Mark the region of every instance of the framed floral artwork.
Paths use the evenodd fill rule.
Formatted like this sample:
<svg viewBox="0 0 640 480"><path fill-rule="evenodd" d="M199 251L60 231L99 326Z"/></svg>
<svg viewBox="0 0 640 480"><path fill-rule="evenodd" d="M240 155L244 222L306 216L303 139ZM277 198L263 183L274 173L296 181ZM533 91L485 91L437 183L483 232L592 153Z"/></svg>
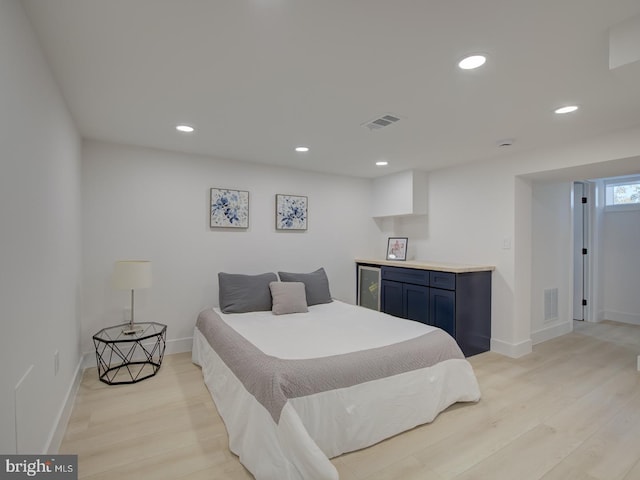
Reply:
<svg viewBox="0 0 640 480"><path fill-rule="evenodd" d="M248 228L249 224L249 192L237 190L217 188L211 188L210 203L210 224L211 228Z"/></svg>
<svg viewBox="0 0 640 480"><path fill-rule="evenodd" d="M307 230L308 214L308 198L303 196L276 194L276 230Z"/></svg>
<svg viewBox="0 0 640 480"><path fill-rule="evenodd" d="M406 260L408 239L407 237L389 237L388 240L387 253L386 260Z"/></svg>

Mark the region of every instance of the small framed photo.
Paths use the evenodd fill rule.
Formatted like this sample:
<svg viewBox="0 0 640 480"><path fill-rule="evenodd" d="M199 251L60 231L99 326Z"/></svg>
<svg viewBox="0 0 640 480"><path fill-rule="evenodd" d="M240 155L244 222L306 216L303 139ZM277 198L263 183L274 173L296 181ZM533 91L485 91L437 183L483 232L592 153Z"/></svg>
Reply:
<svg viewBox="0 0 640 480"><path fill-rule="evenodd" d="M248 228L249 224L249 192L237 190L218 188L211 188L210 205L210 228Z"/></svg>
<svg viewBox="0 0 640 480"><path fill-rule="evenodd" d="M287 195L281 194L276 194L276 230L307 230L308 210L308 198L304 196Z"/></svg>
<svg viewBox="0 0 640 480"><path fill-rule="evenodd" d="M403 261L406 260L408 239L407 237L388 237L388 242L386 260L399 260Z"/></svg>

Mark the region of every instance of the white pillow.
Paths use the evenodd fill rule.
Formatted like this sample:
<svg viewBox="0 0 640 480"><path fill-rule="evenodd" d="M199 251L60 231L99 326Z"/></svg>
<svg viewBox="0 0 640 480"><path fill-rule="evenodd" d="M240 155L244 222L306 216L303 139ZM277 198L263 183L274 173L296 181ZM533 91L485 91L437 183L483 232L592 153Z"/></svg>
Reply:
<svg viewBox="0 0 640 480"><path fill-rule="evenodd" d="M272 299L272 310L273 314L277 315L308 312L308 308L306 298L305 285L301 282L278 282L274 281L269 283Z"/></svg>

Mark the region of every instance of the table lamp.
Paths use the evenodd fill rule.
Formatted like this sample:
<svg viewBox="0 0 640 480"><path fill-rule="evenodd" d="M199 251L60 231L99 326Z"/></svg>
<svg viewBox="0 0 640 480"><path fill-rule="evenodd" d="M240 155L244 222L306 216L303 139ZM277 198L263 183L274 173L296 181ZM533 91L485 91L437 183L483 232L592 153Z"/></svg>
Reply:
<svg viewBox="0 0 640 480"><path fill-rule="evenodd" d="M126 261L115 261L112 282L115 289L122 289L131 290L131 310L130 323L123 328L123 333L127 335L136 334L144 329L134 324L134 290L142 288L151 288L151 262L140 260L128 260Z"/></svg>

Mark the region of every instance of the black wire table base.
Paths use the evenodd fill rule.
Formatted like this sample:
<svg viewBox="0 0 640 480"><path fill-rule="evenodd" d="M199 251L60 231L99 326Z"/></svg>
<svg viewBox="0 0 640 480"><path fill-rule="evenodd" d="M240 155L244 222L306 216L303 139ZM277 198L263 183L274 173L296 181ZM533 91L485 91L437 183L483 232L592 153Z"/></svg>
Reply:
<svg viewBox="0 0 640 480"><path fill-rule="evenodd" d="M156 375L161 366L166 346L166 326L153 322L149 324L135 324L146 327L142 332L131 335L120 334L120 326L102 330L93 337L96 355L99 380L109 385L130 384L138 382Z"/></svg>

